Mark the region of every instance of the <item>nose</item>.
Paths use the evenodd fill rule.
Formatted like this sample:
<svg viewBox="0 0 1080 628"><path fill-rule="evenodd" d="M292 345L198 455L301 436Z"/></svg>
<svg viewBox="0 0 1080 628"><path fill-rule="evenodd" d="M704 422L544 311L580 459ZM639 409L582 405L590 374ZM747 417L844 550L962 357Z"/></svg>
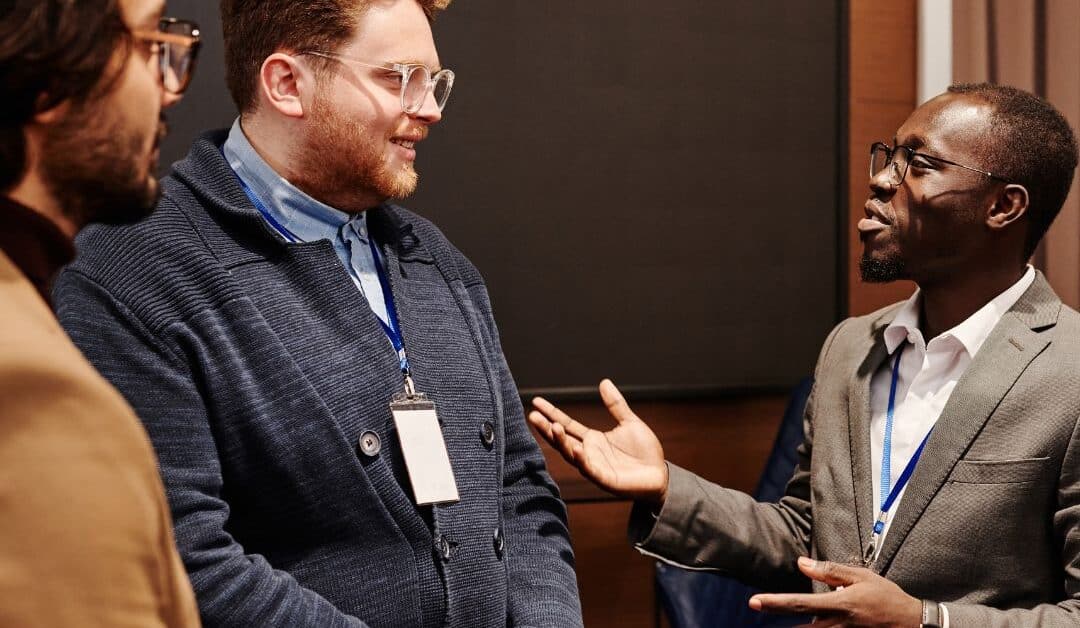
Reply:
<svg viewBox="0 0 1080 628"><path fill-rule="evenodd" d="M428 90L420 109L411 116L428 124L434 124L441 120L442 114L435 98L433 90Z"/></svg>
<svg viewBox="0 0 1080 628"><path fill-rule="evenodd" d="M182 94L175 94L161 87L160 89L161 93L161 107L164 109L170 107L180 101L182 97Z"/></svg>
<svg viewBox="0 0 1080 628"><path fill-rule="evenodd" d="M889 165L870 177L869 184L869 188L873 196L879 198L892 196L895 192L898 186L896 184L892 166Z"/></svg>

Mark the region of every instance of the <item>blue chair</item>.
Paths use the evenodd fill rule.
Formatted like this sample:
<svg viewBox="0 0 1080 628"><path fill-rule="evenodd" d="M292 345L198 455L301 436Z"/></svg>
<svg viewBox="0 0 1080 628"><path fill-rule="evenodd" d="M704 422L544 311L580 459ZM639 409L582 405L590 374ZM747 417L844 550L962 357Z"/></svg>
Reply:
<svg viewBox="0 0 1080 628"><path fill-rule="evenodd" d="M789 627L809 622L811 617L773 615L752 611L747 604L749 598L759 591L730 578L711 573L687 570L658 562L656 566L656 585L661 604L673 628L761 627ZM754 495L760 501L776 502L780 499L797 463L796 449L803 438L803 412L813 381L809 376L802 380L795 389L789 402L768 460Z"/></svg>

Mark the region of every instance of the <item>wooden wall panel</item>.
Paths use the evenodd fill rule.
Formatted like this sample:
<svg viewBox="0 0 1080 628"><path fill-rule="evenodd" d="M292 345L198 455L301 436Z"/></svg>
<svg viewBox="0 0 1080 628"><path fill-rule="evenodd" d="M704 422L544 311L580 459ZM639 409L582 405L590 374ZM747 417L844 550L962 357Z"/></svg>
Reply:
<svg viewBox="0 0 1080 628"><path fill-rule="evenodd" d="M893 0L886 2L871 0L851 0L849 6L848 146L849 210L847 271L848 283L848 313L852 315L864 314L909 296L914 288L912 282L896 282L889 284L867 284L860 281L858 265L862 249L855 226L864 215L864 206L868 196L869 145L878 140L891 142L896 130L916 106L917 0Z"/></svg>

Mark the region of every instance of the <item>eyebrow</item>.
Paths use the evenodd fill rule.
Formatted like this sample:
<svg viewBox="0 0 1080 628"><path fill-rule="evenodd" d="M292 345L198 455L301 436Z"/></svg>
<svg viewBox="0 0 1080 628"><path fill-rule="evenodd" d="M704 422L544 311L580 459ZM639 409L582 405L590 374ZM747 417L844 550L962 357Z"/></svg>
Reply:
<svg viewBox="0 0 1080 628"><path fill-rule="evenodd" d="M393 60L389 63L397 63L405 65L420 65L428 67L426 63L418 59L407 59L403 60ZM434 74L443 69L440 65L435 67L429 67L428 70Z"/></svg>
<svg viewBox="0 0 1080 628"><path fill-rule="evenodd" d="M914 136L907 142L903 143L903 145L917 150L928 147L924 139L918 136ZM894 135L893 141L893 145L896 146L900 145L898 137Z"/></svg>

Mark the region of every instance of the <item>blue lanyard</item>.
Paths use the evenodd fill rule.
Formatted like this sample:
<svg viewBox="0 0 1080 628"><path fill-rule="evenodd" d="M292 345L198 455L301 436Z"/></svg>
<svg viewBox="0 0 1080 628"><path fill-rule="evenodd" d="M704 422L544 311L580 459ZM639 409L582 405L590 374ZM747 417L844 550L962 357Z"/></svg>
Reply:
<svg viewBox="0 0 1080 628"><path fill-rule="evenodd" d="M410 369L398 320L393 296L388 277L380 261L380 255L372 237L367 237L376 268L387 312L389 324L376 317L396 352L399 362L399 367L405 379L407 393L412 396L415 392ZM300 242L299 238L274 218L242 178L237 176L238 181L246 194L263 217L275 230L291 243Z"/></svg>
<svg viewBox="0 0 1080 628"><path fill-rule="evenodd" d="M387 312L388 322L384 322L379 318L379 322L398 355L400 369L406 380L406 388L411 388L412 384L410 374L410 368L405 349L389 279L381 263L379 252L372 237L368 237L368 242L371 249L374 262L382 290Z"/></svg>
<svg viewBox="0 0 1080 628"><path fill-rule="evenodd" d="M301 241L298 237L285 227L270 214L257 196L241 178L237 175L237 179L246 194L265 220L282 236L291 243L295 243Z"/></svg>
<svg viewBox="0 0 1080 628"><path fill-rule="evenodd" d="M885 526L890 509L908 482L913 472L933 429L932 427L926 434L903 470L896 483L890 490L891 473L890 469L891 457L891 440L895 407L895 400L899 374L899 367L903 351L906 345L901 345L897 352L892 371L892 377L887 411L881 473L881 492L882 502L880 512L874 524L871 535L871 541L867 555L868 563L876 554L876 547Z"/></svg>

